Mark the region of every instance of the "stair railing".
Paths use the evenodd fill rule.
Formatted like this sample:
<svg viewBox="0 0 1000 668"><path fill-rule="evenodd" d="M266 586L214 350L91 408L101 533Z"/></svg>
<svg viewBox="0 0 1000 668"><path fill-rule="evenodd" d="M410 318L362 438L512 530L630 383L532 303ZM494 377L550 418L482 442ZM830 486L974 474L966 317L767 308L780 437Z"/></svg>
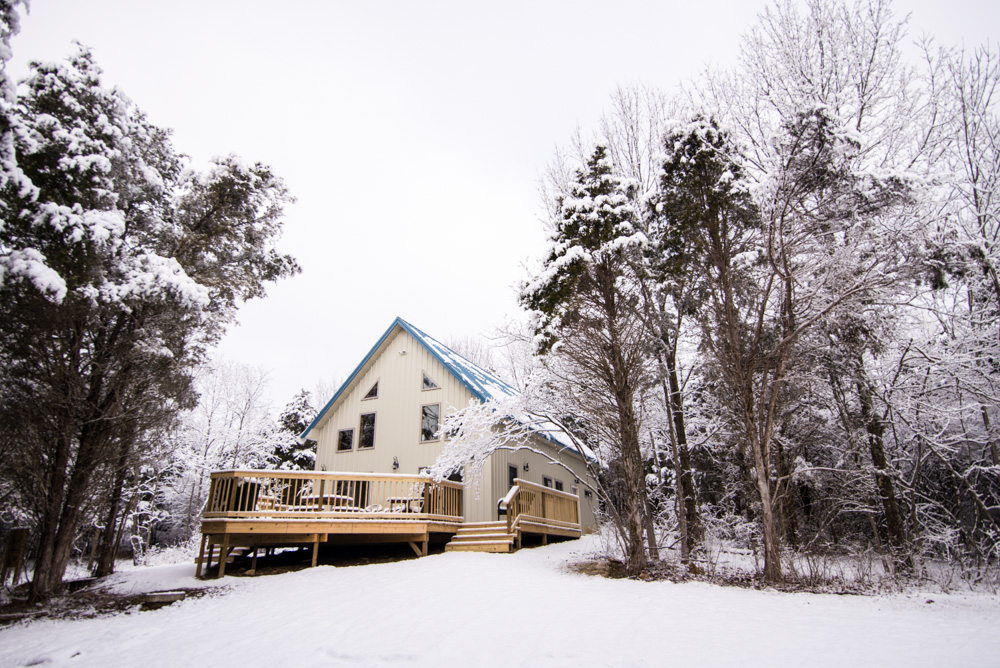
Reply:
<svg viewBox="0 0 1000 668"><path fill-rule="evenodd" d="M506 510L507 532L511 535L515 535L516 526L520 515L519 508L519 500L520 486L515 484L509 491L505 497L498 501L498 509Z"/></svg>

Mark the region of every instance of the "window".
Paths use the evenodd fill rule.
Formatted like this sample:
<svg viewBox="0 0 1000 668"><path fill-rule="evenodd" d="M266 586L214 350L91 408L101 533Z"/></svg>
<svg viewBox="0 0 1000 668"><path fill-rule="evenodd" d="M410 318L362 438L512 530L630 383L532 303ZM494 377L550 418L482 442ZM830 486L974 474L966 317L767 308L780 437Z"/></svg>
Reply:
<svg viewBox="0 0 1000 668"><path fill-rule="evenodd" d="M563 481L555 480L555 486L554 488L558 491L564 491Z"/></svg>
<svg viewBox="0 0 1000 668"><path fill-rule="evenodd" d="M422 390L428 390L439 389L439 386L425 373L423 373Z"/></svg>
<svg viewBox="0 0 1000 668"><path fill-rule="evenodd" d="M375 413L369 413L360 415L360 424L359 449L368 449L374 447L375 427Z"/></svg>
<svg viewBox="0 0 1000 668"><path fill-rule="evenodd" d="M591 499L593 496L593 495L592 491L588 490L585 490L584 493L585 498Z"/></svg>
<svg viewBox="0 0 1000 668"><path fill-rule="evenodd" d="M440 411L440 404L431 404L422 406L421 427L421 433L420 438L421 442L435 441L440 439L438 435Z"/></svg>
<svg viewBox="0 0 1000 668"><path fill-rule="evenodd" d="M378 397L378 381L371 387L371 388L368 392L362 399L372 399Z"/></svg>
<svg viewBox="0 0 1000 668"><path fill-rule="evenodd" d="M337 450L339 452L352 450L353 446L353 429L344 429L339 431Z"/></svg>
<svg viewBox="0 0 1000 668"><path fill-rule="evenodd" d="M553 486L553 479L549 477L545 476L543 476L543 484L545 487L552 488Z"/></svg>

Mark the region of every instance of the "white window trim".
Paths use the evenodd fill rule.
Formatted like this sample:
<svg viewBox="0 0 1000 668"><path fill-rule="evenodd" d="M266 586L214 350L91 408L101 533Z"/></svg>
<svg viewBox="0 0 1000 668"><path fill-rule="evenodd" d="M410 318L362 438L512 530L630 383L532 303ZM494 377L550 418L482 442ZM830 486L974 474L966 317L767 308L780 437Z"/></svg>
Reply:
<svg viewBox="0 0 1000 668"><path fill-rule="evenodd" d="M439 402L430 403L421 405L421 409L419 417L419 424L418 439L421 444L439 442L442 440L440 435L441 427L441 403ZM438 428L436 433L440 434L436 438L425 440L423 438L423 409L428 406L434 406L435 404L438 408Z"/></svg>

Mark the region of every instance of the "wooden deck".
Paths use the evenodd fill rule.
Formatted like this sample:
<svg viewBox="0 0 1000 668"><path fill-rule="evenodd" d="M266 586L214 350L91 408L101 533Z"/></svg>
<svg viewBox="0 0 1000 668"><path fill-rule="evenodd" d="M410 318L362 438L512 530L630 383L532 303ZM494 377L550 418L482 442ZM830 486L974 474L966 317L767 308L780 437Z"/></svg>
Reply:
<svg viewBox="0 0 1000 668"><path fill-rule="evenodd" d="M463 484L449 481L436 482L425 476L246 470L214 472L202 525L202 541L196 568L199 578L218 559L218 576L224 576L228 556L235 547L253 551L253 570L259 548L312 546L314 567L317 562L319 544L408 543L418 556L426 556L430 542L450 542L448 549L477 549L483 551L510 551L520 546L522 534L575 538L581 536L578 497L520 480L502 502L507 514L506 522L495 523L507 535L496 545L469 539L470 524L458 539L462 546L453 548L454 539L464 525Z"/></svg>

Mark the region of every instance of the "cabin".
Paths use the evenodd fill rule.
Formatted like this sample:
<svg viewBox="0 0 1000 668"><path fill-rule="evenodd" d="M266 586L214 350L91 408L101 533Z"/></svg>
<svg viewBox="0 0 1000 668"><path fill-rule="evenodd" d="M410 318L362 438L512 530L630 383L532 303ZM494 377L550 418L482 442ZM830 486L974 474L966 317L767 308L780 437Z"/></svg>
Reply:
<svg viewBox="0 0 1000 668"><path fill-rule="evenodd" d="M427 553L429 543L446 542L445 550L507 552L518 548L525 538L547 542L550 537L573 538L596 529L594 486L587 464L593 456L558 429L532 435L526 449L499 450L489 457L477 486L466 484L460 471L447 480L434 481L425 473L445 448L449 437L439 428L446 415L474 402L517 394L516 389L401 318L396 318L299 438L317 442L316 470L312 472L270 471L214 471L203 521L198 570L210 566L218 545L220 575L224 573L226 558L234 548L256 549L281 545L312 545L314 566L320 544L408 542L419 557Z"/></svg>

